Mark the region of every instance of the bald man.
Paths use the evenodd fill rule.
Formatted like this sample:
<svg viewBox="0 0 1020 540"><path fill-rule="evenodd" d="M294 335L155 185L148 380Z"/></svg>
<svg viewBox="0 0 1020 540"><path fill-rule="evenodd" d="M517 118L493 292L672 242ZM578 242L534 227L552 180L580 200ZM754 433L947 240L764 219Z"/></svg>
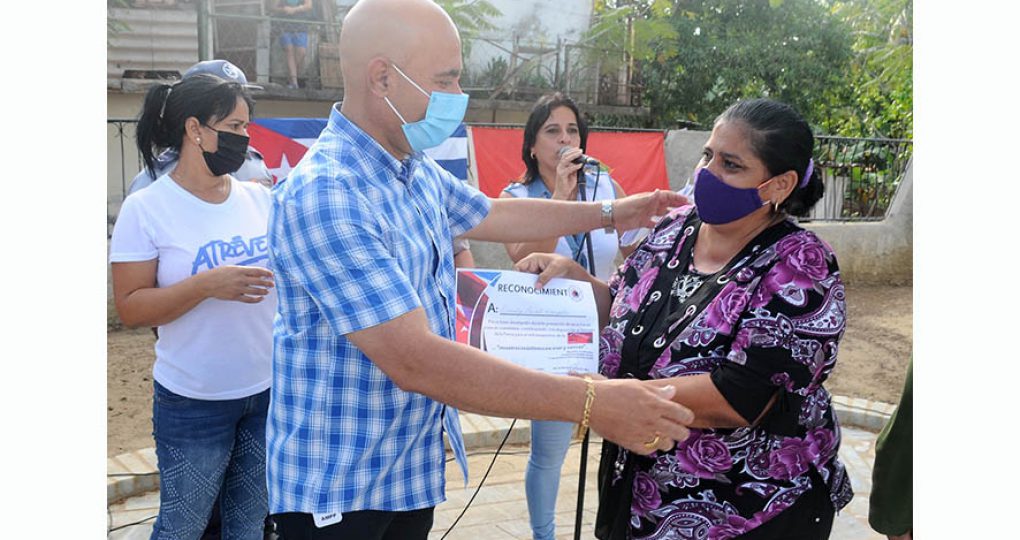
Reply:
<svg viewBox="0 0 1020 540"><path fill-rule="evenodd" d="M604 204L532 199L490 199L443 170L421 151L444 141L463 119L467 98L460 89L461 45L455 26L445 12L430 0L362 0L347 14L340 38L345 100L332 108L327 128L275 193L268 241L280 302L274 329L274 374L267 432L267 466L271 510L284 539L426 539L435 506L444 500L444 430L466 477L466 460L456 408L497 416L587 423L603 437L641 454L668 449L687 436L692 413L671 400L675 388L659 390L635 380L596 380L551 375L525 369L453 341L455 275L451 247L453 235L499 243L533 241L614 225L627 229L651 225L654 217L687 200L670 192L637 195Z"/></svg>

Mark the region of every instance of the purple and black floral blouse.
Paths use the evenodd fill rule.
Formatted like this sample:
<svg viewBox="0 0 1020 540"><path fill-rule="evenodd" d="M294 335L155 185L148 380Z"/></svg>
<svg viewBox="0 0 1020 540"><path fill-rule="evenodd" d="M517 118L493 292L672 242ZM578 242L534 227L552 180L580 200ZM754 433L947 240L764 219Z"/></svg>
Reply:
<svg viewBox="0 0 1020 540"><path fill-rule="evenodd" d="M601 372L609 378L659 379L708 373L723 397L753 426L735 429L692 429L690 437L669 451L642 457L605 442L600 470L600 514L613 513L601 507L630 503L628 515L618 510L616 533L600 537L631 537L637 539L694 538L716 540L735 538L780 514L821 479L837 511L847 504L853 496L847 472L838 457L840 433L828 393L822 384L834 368L846 318L845 293L834 254L818 237L786 220L761 232L726 267L712 275L698 274L692 265L693 246L701 223L691 206L673 210L626 261L608 283L614 297L608 326L601 332ZM612 520L612 516L600 515L599 521Z"/></svg>

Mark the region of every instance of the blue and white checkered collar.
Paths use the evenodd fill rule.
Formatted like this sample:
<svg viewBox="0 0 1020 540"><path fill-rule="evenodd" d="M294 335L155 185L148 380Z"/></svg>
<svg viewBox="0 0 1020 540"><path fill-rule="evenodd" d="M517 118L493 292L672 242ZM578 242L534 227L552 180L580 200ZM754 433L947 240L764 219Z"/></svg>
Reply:
<svg viewBox="0 0 1020 540"><path fill-rule="evenodd" d="M399 181L405 183L414 176L415 171L425 157L424 152L415 152L402 160L398 160L388 152L373 138L362 129L347 118L340 111L342 102L338 102L333 105L326 129L349 140L351 145L379 163ZM349 151L345 147L343 151Z"/></svg>

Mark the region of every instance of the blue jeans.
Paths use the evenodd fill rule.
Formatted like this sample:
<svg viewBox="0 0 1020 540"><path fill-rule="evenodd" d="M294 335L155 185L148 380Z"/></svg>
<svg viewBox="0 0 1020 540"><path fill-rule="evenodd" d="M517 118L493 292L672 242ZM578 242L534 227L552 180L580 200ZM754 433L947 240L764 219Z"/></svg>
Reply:
<svg viewBox="0 0 1020 540"><path fill-rule="evenodd" d="M269 390L245 398L219 401L192 399L174 393L154 382L153 426L160 477L160 510L153 528L151 539L191 540L200 538L210 517L214 501L220 495L222 540L262 540L268 508L265 462L265 429L269 400Z"/></svg>
<svg viewBox="0 0 1020 540"><path fill-rule="evenodd" d="M531 450L525 476L525 487L530 523L535 540L555 540L555 510L562 465L575 427L574 423L554 421L531 421Z"/></svg>

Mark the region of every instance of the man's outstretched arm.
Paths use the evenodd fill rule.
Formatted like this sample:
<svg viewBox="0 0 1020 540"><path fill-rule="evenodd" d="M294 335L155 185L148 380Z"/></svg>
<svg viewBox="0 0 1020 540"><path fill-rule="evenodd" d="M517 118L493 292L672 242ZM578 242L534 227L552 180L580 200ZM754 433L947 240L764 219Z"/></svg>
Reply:
<svg viewBox="0 0 1020 540"><path fill-rule="evenodd" d="M473 348L441 338L430 331L424 311L419 308L381 324L347 334L348 338L403 390L422 394L466 411L495 416L581 422L586 398L587 382L579 378L553 375L526 369ZM687 426L694 420L688 409L672 401L674 389L655 389L636 380L603 380L595 382L595 399L591 407L590 426L603 437L637 453L647 454L656 449L665 450L688 436ZM657 446L649 447L644 444L659 436Z"/></svg>
<svg viewBox="0 0 1020 540"><path fill-rule="evenodd" d="M528 198L501 198L491 200L491 208L487 216L475 227L463 235L467 238L500 243L535 241L593 230L604 226L602 201L587 203ZM638 194L611 201L613 225L618 230L628 230L653 226L659 217L667 213L670 209L690 203L687 198L675 192L657 190L652 192Z"/></svg>

